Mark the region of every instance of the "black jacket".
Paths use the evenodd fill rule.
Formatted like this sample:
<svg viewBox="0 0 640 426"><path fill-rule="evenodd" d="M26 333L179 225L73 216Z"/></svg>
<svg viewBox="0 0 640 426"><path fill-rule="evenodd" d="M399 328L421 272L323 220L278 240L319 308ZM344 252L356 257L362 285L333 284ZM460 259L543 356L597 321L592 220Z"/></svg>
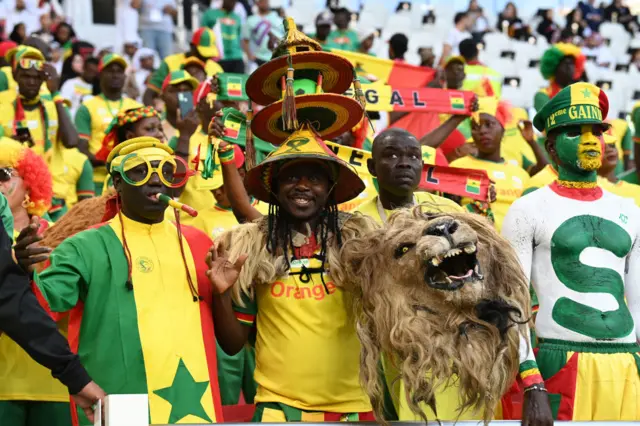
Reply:
<svg viewBox="0 0 640 426"><path fill-rule="evenodd" d="M11 241L0 220L0 331L4 332L20 346L36 361L52 371L52 375L68 387L71 394L77 393L89 383L91 379L81 364L77 355L72 353L66 339L58 332L56 324L40 305L30 287L30 282L24 271L14 263L11 252Z"/></svg>

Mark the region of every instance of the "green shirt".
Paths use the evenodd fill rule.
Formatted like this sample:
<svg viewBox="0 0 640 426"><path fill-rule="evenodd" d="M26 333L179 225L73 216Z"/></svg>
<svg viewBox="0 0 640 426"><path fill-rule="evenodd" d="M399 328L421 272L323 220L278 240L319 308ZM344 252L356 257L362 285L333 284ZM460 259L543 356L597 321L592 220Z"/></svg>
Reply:
<svg viewBox="0 0 640 426"><path fill-rule="evenodd" d="M14 222L12 214L8 204L7 200L3 194L0 194L0 217L2 221L5 230L9 236L10 239L13 240L14 234L13 236L14 230Z"/></svg>
<svg viewBox="0 0 640 426"><path fill-rule="evenodd" d="M327 44L324 49L335 48L343 50L351 51L355 51L359 48L360 42L359 44L357 33L353 30L347 29L349 30L335 30L330 33L327 39Z"/></svg>
<svg viewBox="0 0 640 426"><path fill-rule="evenodd" d="M241 18L233 12L228 13L221 9L210 9L203 14L200 24L203 27L213 28L220 19L224 54L222 60L233 60L242 59L242 55L243 51L241 45Z"/></svg>

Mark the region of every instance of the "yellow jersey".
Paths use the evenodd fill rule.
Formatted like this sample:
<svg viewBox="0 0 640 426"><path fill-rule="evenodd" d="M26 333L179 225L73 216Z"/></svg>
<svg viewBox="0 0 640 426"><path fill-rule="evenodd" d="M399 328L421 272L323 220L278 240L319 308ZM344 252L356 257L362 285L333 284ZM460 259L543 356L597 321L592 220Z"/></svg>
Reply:
<svg viewBox="0 0 640 426"><path fill-rule="evenodd" d="M525 187L524 195L537 189L548 185L554 182L558 178L558 173L555 169L551 164L547 164L545 167L533 176L529 178Z"/></svg>
<svg viewBox="0 0 640 426"><path fill-rule="evenodd" d="M459 205L453 201L443 197L426 192L415 192L414 195L415 204L426 204L425 211L432 212L464 212L464 209ZM381 215L381 210L382 206L378 204L379 196L376 195L374 198L362 204L354 210L370 217L379 223L383 223L393 212L393 210L384 209L385 219Z"/></svg>
<svg viewBox="0 0 640 426"><path fill-rule="evenodd" d="M53 179L53 189L54 197L65 201L65 207L70 208L77 203L79 196L94 196L93 169L88 157L75 148L72 149L62 149L62 155L64 160L64 164L54 165L50 166Z"/></svg>
<svg viewBox="0 0 640 426"><path fill-rule="evenodd" d="M466 168L486 171L490 180L494 182L496 190L496 201L490 205L492 211L494 215L496 229L500 232L503 220L511 204L522 195L525 188L528 183L529 177L528 173L524 169L504 161L498 163L479 159L469 156L457 159L451 163L452 167ZM471 202L471 200L465 198L462 202L463 205Z"/></svg>
<svg viewBox="0 0 640 426"><path fill-rule="evenodd" d="M15 123L15 103L17 96L17 92L13 91L5 91L0 94L0 120L5 136L12 137L15 133L15 127L24 127L28 128L34 143L33 151L40 155L44 155L45 152L54 147L57 141L59 124L56 106L54 102L41 98L41 103L45 109L37 108L28 109L24 108L24 120L20 123ZM48 137L45 139L45 132Z"/></svg>
<svg viewBox="0 0 640 426"><path fill-rule="evenodd" d="M224 232L234 228L239 225L237 220L231 208L225 208L216 203L213 207L198 212L197 218L190 218L186 220L181 219L182 222L199 229L204 232L213 240L217 238ZM252 206L264 215L268 214L268 204L252 198Z"/></svg>
<svg viewBox="0 0 640 426"><path fill-rule="evenodd" d="M355 322L350 313L349 295L334 284L329 274L312 273L304 281L300 274L303 268L320 268L321 261L314 258L291 259L291 268L288 275L280 277L268 284L256 284L254 301L245 298L245 307L235 306L236 316L240 322L248 326L257 325L255 352L256 359L255 380L258 386L255 402L277 402L303 410L342 413L370 412L372 408L369 400L360 383L360 343L356 335Z"/></svg>
<svg viewBox="0 0 640 426"><path fill-rule="evenodd" d="M117 115L120 111L143 106L134 100L124 96L120 99L116 101L112 101L101 95L86 100L81 104L76 113L74 122L78 132L79 138L89 140L89 153L94 154L101 148L103 139L105 135L105 131L111 122ZM97 193L101 191L106 174L106 168L102 166L94 169L94 179Z"/></svg>
<svg viewBox="0 0 640 426"><path fill-rule="evenodd" d="M621 180L615 183L613 183L606 179L599 180L599 185L604 189L612 193L620 196L625 198L629 198L633 199L636 205L640 206L640 185L633 184L625 181Z"/></svg>

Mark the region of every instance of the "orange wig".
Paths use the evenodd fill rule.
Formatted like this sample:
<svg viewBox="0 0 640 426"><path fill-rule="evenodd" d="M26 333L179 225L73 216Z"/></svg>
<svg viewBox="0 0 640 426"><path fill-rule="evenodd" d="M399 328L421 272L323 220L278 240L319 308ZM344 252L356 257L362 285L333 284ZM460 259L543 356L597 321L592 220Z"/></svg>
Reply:
<svg viewBox="0 0 640 426"><path fill-rule="evenodd" d="M0 141L0 166L5 167L10 167L16 170L18 174L22 179L26 188L30 200L26 208L29 215L34 215L41 216L47 212L51 205L53 195L52 184L52 178L47 165L43 158L24 145L12 139L2 138Z"/></svg>

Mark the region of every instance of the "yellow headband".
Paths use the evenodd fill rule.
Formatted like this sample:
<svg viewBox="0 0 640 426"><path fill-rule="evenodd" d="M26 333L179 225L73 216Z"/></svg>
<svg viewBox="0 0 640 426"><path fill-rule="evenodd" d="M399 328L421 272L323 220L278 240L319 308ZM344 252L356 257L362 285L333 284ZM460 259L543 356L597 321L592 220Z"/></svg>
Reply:
<svg viewBox="0 0 640 426"><path fill-rule="evenodd" d="M140 137L128 140L116 146L110 153L107 159L108 170L111 171L113 167L121 164L125 157L130 154L136 154L137 158L128 160L125 171L144 163L145 161L160 161L173 155L173 151L169 146L164 144L157 139L150 137ZM175 160L171 163L175 165Z"/></svg>

